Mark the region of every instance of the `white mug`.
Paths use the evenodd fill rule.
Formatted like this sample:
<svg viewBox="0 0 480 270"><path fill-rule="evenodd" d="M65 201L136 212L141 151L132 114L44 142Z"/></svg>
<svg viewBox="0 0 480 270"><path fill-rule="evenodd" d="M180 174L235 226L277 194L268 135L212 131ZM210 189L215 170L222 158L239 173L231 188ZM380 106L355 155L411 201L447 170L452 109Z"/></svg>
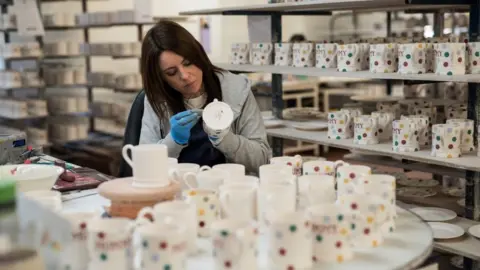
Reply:
<svg viewBox="0 0 480 270"><path fill-rule="evenodd" d="M225 217L245 221L250 221L256 219L256 204L258 184L250 183L244 183L239 182L235 183L230 183L223 185L219 188L219 198L222 208Z"/></svg>
<svg viewBox="0 0 480 270"><path fill-rule="evenodd" d="M168 171L168 164L167 160L168 156L168 151L166 145L156 144L144 144L136 146L128 144L122 148L122 155L125 160L132 168L133 176L135 181L133 185L139 187L161 187L168 186L170 183ZM128 155L128 150L132 151L132 160Z"/></svg>

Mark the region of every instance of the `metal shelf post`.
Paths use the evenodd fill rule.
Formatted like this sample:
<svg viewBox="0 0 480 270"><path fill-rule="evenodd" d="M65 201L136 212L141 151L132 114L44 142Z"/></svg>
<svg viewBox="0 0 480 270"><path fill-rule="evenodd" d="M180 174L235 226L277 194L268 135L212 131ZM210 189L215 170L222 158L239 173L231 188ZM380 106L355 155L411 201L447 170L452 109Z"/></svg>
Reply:
<svg viewBox="0 0 480 270"><path fill-rule="evenodd" d="M87 89L88 100L89 104L92 104L93 100L93 88L90 86L88 86ZM91 61L90 57L86 57L85 60L85 65L87 76L91 71ZM85 43L89 43L89 29L87 26L83 31L84 37L84 41ZM94 120L92 116L90 116L89 121L90 122L89 127L91 133L95 130L94 124ZM82 12L84 13L88 12L87 0L82 0Z"/></svg>
<svg viewBox="0 0 480 270"><path fill-rule="evenodd" d="M283 78L282 74L272 74L272 111L273 115L279 119L282 119L284 103L283 105ZM280 14L272 14L271 17L271 39L272 43L282 42L282 23ZM274 137L272 139L272 146L273 156L283 156L283 139Z"/></svg>

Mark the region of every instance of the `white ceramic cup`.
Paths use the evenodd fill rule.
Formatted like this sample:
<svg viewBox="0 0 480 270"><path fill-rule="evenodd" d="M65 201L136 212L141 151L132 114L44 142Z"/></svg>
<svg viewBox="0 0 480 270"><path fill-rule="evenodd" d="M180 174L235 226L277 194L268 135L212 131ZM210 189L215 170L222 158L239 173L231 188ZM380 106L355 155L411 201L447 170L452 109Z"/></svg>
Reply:
<svg viewBox="0 0 480 270"><path fill-rule="evenodd" d="M176 200L172 201L162 202L157 204L153 207L145 207L138 213L137 220L145 219L145 217L152 217L154 220L154 224L157 220L160 224L167 218L171 217L175 220L181 220L186 227L186 233L188 249L188 254L195 254L197 251L196 241L197 237L197 215L196 210L196 206L183 201Z"/></svg>
<svg viewBox="0 0 480 270"><path fill-rule="evenodd" d="M379 144L379 135L378 130L379 126L378 119L379 118L368 115L363 115L354 118L354 144Z"/></svg>
<svg viewBox="0 0 480 270"><path fill-rule="evenodd" d="M180 163L176 164L172 164L169 170L169 176L177 182L181 184L182 190L184 190L196 185L196 174L201 171L209 170L211 168L208 166L204 166L200 167L200 165L193 163Z"/></svg>
<svg viewBox="0 0 480 270"><path fill-rule="evenodd" d="M236 183L230 183L220 186L219 191L219 197L223 212L225 217L239 220L244 221L250 221L255 219L256 215L256 204L258 184L244 183L238 182Z"/></svg>
<svg viewBox="0 0 480 270"><path fill-rule="evenodd" d="M76 212L74 213L63 213L62 215L71 225L72 231L71 235L72 235L71 241L69 243L64 249L59 259L60 261L60 269L82 270L87 269L89 260L88 248L87 247L88 226L91 221L99 217L98 213L92 212Z"/></svg>
<svg viewBox="0 0 480 270"><path fill-rule="evenodd" d="M311 230L304 213L300 212L289 211L279 215L272 219L267 235L269 249L268 253L269 269L310 269L313 263L312 259L313 243L312 244Z"/></svg>
<svg viewBox="0 0 480 270"><path fill-rule="evenodd" d="M298 178L299 194L299 200L300 208L305 208L312 205L330 203L334 203L336 199L335 182L334 176L326 175L305 175Z"/></svg>
<svg viewBox="0 0 480 270"><path fill-rule="evenodd" d="M188 251L188 236L186 226L175 221L172 219L170 222L154 223L143 225L136 229L136 239L134 242L134 246L141 259L141 269L144 270L171 269L176 269L185 270Z"/></svg>
<svg viewBox="0 0 480 270"><path fill-rule="evenodd" d="M184 183L190 188L195 188L210 189L217 190L224 182L230 178L230 173L227 171L221 169L217 169L206 169L197 173L188 172L184 174L183 179Z"/></svg>
<svg viewBox="0 0 480 270"><path fill-rule="evenodd" d="M258 254L257 247L257 240L258 230L252 223L238 220L236 219L224 219L213 222L211 226L211 235L213 250L214 269L226 269L249 270L257 270L257 258Z"/></svg>
<svg viewBox="0 0 480 270"><path fill-rule="evenodd" d="M371 174L371 168L367 166L359 165L351 165L347 166L342 166L337 169L336 181L337 185L337 197L345 194L353 194L355 191L355 184L361 176Z"/></svg>
<svg viewBox="0 0 480 270"><path fill-rule="evenodd" d="M220 219L221 215L221 208L220 203L218 198L218 194L217 190L207 189L202 189L196 188L183 191L183 197L184 201L195 206L198 223L193 224L197 226L198 236L203 237L208 237L210 233L210 224L216 220Z"/></svg>
<svg viewBox="0 0 480 270"><path fill-rule="evenodd" d="M131 244L133 230L135 229L135 222L132 221L126 218L107 218L103 219L95 219L90 221L88 225L88 231L87 244L89 256L90 259L88 269L93 270L115 269L122 270L129 270L131 265L133 262L133 254Z"/></svg>
<svg viewBox="0 0 480 270"><path fill-rule="evenodd" d="M300 176L302 172L302 162L303 164L302 157L299 155L292 156L294 157L288 156L273 157L269 160L271 164L278 164L290 166L292 169L292 174L298 176Z"/></svg>
<svg viewBox="0 0 480 270"><path fill-rule="evenodd" d="M307 219L313 234L313 252L312 257L314 262L333 262L340 263L352 259L354 254L351 245L351 241L349 237L351 232L350 227L350 222L347 209L341 206L331 203L326 204L320 204L309 207L306 211Z"/></svg>
<svg viewBox="0 0 480 270"><path fill-rule="evenodd" d="M349 111L341 111L339 112L330 112L328 115L328 138L331 139L338 139L336 140L352 138L353 134L353 118Z"/></svg>
<svg viewBox="0 0 480 270"><path fill-rule="evenodd" d="M133 176L135 180L133 185L137 187L163 187L169 185L170 183L168 171L168 151L166 145L156 144L144 144L136 146L128 144L123 147L122 152L123 157L128 164L132 167ZM132 151L132 160L128 155L128 150Z"/></svg>
<svg viewBox="0 0 480 270"><path fill-rule="evenodd" d="M226 171L230 173L230 178L242 177L245 176L245 166L241 164L231 163L226 163L224 164L220 164L214 165L212 169L218 169Z"/></svg>
<svg viewBox="0 0 480 270"><path fill-rule="evenodd" d="M289 183L274 183L261 185L260 186L257 193L257 208L258 218L261 223L268 226L273 218L277 216L288 212L295 211L296 207L296 185Z"/></svg>
<svg viewBox="0 0 480 270"><path fill-rule="evenodd" d="M437 124L432 126L432 150L431 155L433 156L445 158L457 158L461 156L461 150L460 148L462 127L457 124Z"/></svg>

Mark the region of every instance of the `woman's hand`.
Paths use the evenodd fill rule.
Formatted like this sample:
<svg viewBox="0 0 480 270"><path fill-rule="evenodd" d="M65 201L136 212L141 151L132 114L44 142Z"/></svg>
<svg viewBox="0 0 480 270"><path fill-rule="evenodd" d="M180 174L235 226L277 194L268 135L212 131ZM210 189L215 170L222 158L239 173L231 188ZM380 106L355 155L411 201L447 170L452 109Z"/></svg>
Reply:
<svg viewBox="0 0 480 270"><path fill-rule="evenodd" d="M184 145L188 143L190 136L190 131L193 127L198 121L200 117L198 113L188 110L179 113L171 117L170 120L171 129L170 133L173 139L177 144Z"/></svg>

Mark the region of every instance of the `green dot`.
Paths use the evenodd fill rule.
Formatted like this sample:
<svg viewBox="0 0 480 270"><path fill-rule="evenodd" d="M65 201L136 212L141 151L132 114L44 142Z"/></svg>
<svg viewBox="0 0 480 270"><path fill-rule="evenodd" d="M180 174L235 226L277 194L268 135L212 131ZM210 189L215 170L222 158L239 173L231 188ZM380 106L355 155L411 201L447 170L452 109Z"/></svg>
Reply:
<svg viewBox="0 0 480 270"><path fill-rule="evenodd" d="M297 226L295 225L291 225L289 228L291 232L295 232L297 230Z"/></svg>
<svg viewBox="0 0 480 270"><path fill-rule="evenodd" d="M392 232L393 232L393 227L390 227L389 231Z"/></svg>
<svg viewBox="0 0 480 270"><path fill-rule="evenodd" d="M224 230L221 231L221 236L226 237L229 235L228 231Z"/></svg>
<svg viewBox="0 0 480 270"><path fill-rule="evenodd" d="M100 256L100 258L102 261L106 261L108 258L106 254L104 253L103 252Z"/></svg>
<svg viewBox="0 0 480 270"><path fill-rule="evenodd" d="M360 136L359 134L357 137L358 140L361 140L362 138L361 134Z"/></svg>
<svg viewBox="0 0 480 270"><path fill-rule="evenodd" d="M324 65L321 67L324 69L327 67Z"/></svg>
<svg viewBox="0 0 480 270"><path fill-rule="evenodd" d="M444 56L447 57L451 56L450 55L449 52L445 52Z"/></svg>
<svg viewBox="0 0 480 270"><path fill-rule="evenodd" d="M171 270L172 269L171 265L167 264L165 265L164 265L163 269L166 270Z"/></svg>
<svg viewBox="0 0 480 270"><path fill-rule="evenodd" d="M148 247L148 243L145 239L145 242L144 240L142 244L143 246L143 247L147 248Z"/></svg>
<svg viewBox="0 0 480 270"><path fill-rule="evenodd" d="M415 148L414 151L419 151L418 148Z"/></svg>
<svg viewBox="0 0 480 270"><path fill-rule="evenodd" d="M475 56L478 57L480 57L480 52L476 51L478 52L475 52Z"/></svg>
<svg viewBox="0 0 480 270"><path fill-rule="evenodd" d="M344 216L340 214L340 215L337 216L338 221L342 221L344 217Z"/></svg>
<svg viewBox="0 0 480 270"><path fill-rule="evenodd" d="M316 238L317 241L320 242L324 239L323 238L321 235L317 235Z"/></svg>
<svg viewBox="0 0 480 270"><path fill-rule="evenodd" d="M279 47L282 47L282 43L279 43Z"/></svg>
<svg viewBox="0 0 480 270"><path fill-rule="evenodd" d="M411 59L411 55L409 54L407 54L406 57L407 59Z"/></svg>
<svg viewBox="0 0 480 270"><path fill-rule="evenodd" d="M450 76L454 74L450 71L446 73L448 74L446 75L448 75Z"/></svg>
<svg viewBox="0 0 480 270"><path fill-rule="evenodd" d="M260 44L259 46L260 48L263 47L263 44Z"/></svg>
<svg viewBox="0 0 480 270"><path fill-rule="evenodd" d="M342 138L339 136L337 136L336 139L339 140Z"/></svg>
<svg viewBox="0 0 480 270"><path fill-rule="evenodd" d="M395 141L395 146L398 146L399 145L398 141Z"/></svg>
<svg viewBox="0 0 480 270"><path fill-rule="evenodd" d="M351 230L355 230L356 226L356 225L352 223L351 226Z"/></svg>
<svg viewBox="0 0 480 270"><path fill-rule="evenodd" d="M332 114L329 116L332 118L334 118L334 115Z"/></svg>
<svg viewBox="0 0 480 270"><path fill-rule="evenodd" d="M436 136L436 140L439 141L441 140L441 137L440 136Z"/></svg>
<svg viewBox="0 0 480 270"><path fill-rule="evenodd" d="M338 171L337 173L337 177L340 178L341 175Z"/></svg>
<svg viewBox="0 0 480 270"><path fill-rule="evenodd" d="M453 137L452 140L454 142L456 142L457 138L455 137Z"/></svg>
<svg viewBox="0 0 480 270"><path fill-rule="evenodd" d="M66 265L65 268L65 270L71 270L71 266L70 265Z"/></svg>
<svg viewBox="0 0 480 270"><path fill-rule="evenodd" d="M472 130L468 130L467 132L470 136L472 134Z"/></svg>
<svg viewBox="0 0 480 270"><path fill-rule="evenodd" d="M350 53L349 52L348 57L352 57L353 55L354 54Z"/></svg>

